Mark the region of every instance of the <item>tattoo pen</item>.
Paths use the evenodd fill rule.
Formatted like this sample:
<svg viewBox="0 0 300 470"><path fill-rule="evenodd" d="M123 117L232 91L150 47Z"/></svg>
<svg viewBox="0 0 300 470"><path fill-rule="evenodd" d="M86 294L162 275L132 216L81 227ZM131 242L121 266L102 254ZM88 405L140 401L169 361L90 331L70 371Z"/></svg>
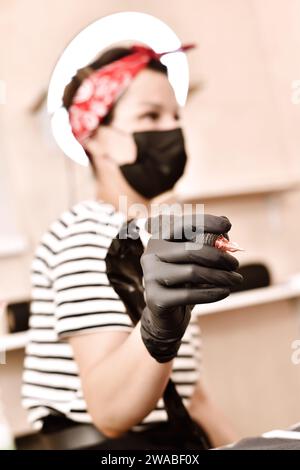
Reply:
<svg viewBox="0 0 300 470"><path fill-rule="evenodd" d="M244 249L239 246L236 242L229 241L224 235L221 235L209 233L205 233L203 243L208 245L213 246L225 252L230 252L245 251Z"/></svg>

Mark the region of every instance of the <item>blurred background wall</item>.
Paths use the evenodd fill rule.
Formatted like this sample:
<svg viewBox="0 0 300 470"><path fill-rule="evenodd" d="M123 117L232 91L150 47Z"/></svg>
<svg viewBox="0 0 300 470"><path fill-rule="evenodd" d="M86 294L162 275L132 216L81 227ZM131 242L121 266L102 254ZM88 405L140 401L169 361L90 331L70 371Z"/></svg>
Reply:
<svg viewBox="0 0 300 470"><path fill-rule="evenodd" d="M300 175L300 106L293 96L293 82L300 79L300 0L145 0L141 1L129 0L63 0L2 0L0 6L0 37L1 45L0 78L6 85L6 102L0 106L1 168L11 206L16 216L17 230L27 239L27 248L22 255L0 258L0 297L10 302L28 298L30 293L29 272L33 251L42 233L58 215L76 201L94 194L89 170L78 167L64 157L51 138L44 104L40 105L55 63L66 44L86 25L104 15L128 10L145 12L158 17L170 25L184 42L196 42L199 47L188 55L192 84L201 84L190 96L184 113L187 141L191 157L186 174L176 189L177 197L183 201L204 202L206 212L229 216L233 224L232 238L247 250L240 257L241 262L263 261L271 268L273 283L283 283L292 275L300 272L300 251L298 247L300 195L299 189ZM300 421L300 370L290 360L291 342L299 336L300 311L298 302L287 300L237 311L200 317L204 338L205 373L219 402L229 414L243 436ZM10 382L1 367L0 385L8 404L17 402L22 349L11 351L6 369ZM27 428L17 403L10 413L14 427L19 434Z"/></svg>

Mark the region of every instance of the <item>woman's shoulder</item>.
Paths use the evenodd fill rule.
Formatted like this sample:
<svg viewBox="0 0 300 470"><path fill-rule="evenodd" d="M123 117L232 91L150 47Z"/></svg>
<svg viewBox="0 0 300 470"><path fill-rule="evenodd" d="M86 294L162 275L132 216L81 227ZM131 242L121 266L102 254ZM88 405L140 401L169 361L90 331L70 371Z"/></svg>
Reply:
<svg viewBox="0 0 300 470"><path fill-rule="evenodd" d="M108 250L113 240L118 234L125 220L125 216L116 210L112 205L96 200L86 200L77 203L62 213L48 228L43 234L33 254L32 265L32 272L37 272L46 274L50 276L50 272L58 263L67 262L75 257L83 257L90 256L91 250L97 251L97 257L101 248L101 258L103 258Z"/></svg>
<svg viewBox="0 0 300 470"><path fill-rule="evenodd" d="M125 220L125 216L120 212L115 209L112 205L100 200L88 199L75 204L71 207L63 212L51 225L49 231L53 232L61 239L71 236L82 231L90 232L94 232L113 237L116 236Z"/></svg>
<svg viewBox="0 0 300 470"><path fill-rule="evenodd" d="M112 239L116 237L125 220L125 216L119 212L111 205L98 200L85 200L75 204L65 211L51 223L41 237L38 245L34 253L34 257L45 257L49 258L47 262L50 264L54 255L66 248L70 248L74 246L101 242L101 243L108 247Z"/></svg>

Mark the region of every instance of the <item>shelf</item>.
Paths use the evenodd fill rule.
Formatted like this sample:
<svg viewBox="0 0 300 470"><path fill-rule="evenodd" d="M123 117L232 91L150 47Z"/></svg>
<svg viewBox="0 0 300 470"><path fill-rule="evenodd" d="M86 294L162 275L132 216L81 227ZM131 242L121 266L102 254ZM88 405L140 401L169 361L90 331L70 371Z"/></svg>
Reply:
<svg viewBox="0 0 300 470"><path fill-rule="evenodd" d="M293 299L300 297L300 280L298 277L298 281L290 282L283 284L236 293L234 293L222 301L210 304L196 305L192 312L197 316L201 316L220 313L233 310L241 309L249 307L257 306L269 303Z"/></svg>
<svg viewBox="0 0 300 470"><path fill-rule="evenodd" d="M3 293L0 289L0 297L1 301L5 303L7 305L24 302L30 302L30 290L29 288L26 292L25 288L23 293L19 292L18 295L12 295L14 296L8 295L7 297L7 293L3 291ZM1 338L1 333L0 336Z"/></svg>
<svg viewBox="0 0 300 470"><path fill-rule="evenodd" d="M22 255L28 250L28 242L26 238L24 236L20 235L16 235L11 237L5 236L1 236L0 239L0 258L7 258Z"/></svg>
<svg viewBox="0 0 300 470"><path fill-rule="evenodd" d="M24 331L26 332L22 332L4 335L0 336L0 350L3 351L3 350L8 351L20 349L24 348L27 344L28 340L28 332Z"/></svg>
<svg viewBox="0 0 300 470"><path fill-rule="evenodd" d="M197 316L201 316L214 314L256 306L264 305L269 303L300 298L300 276L296 276L294 280L283 284L236 293L232 294L224 300L210 304L196 305L193 310L193 314ZM4 350L9 351L24 348L28 341L28 332L19 332L0 336L0 350Z"/></svg>
<svg viewBox="0 0 300 470"><path fill-rule="evenodd" d="M247 196L267 195L278 194L289 191L300 189L300 180L293 180L295 181L277 182L262 182L251 185L244 184L240 186L236 185L232 187L220 189L213 188L212 190L207 190L202 192L192 191L178 191L174 194L178 200L182 202L186 202L199 201L199 202L216 199L233 198Z"/></svg>

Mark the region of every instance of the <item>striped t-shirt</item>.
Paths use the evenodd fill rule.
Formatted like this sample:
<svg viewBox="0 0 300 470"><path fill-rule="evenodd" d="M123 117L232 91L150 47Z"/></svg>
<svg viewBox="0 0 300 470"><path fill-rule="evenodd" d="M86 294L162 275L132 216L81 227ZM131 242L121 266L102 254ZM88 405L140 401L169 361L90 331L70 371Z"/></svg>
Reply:
<svg viewBox="0 0 300 470"><path fill-rule="evenodd" d="M92 423L83 394L78 369L68 337L86 332L105 331L126 331L129 335L134 327L123 302L110 283L106 273L106 256L112 241L117 235L124 221L124 216L102 201L88 200L77 204L62 214L49 228L43 236L36 251L32 264L32 285L29 342L26 349L23 378L22 396L23 406L29 411L29 420L35 428L40 428L42 417L59 412L75 422ZM184 403L188 405L200 372L201 346L198 325L196 319L192 317L173 365L171 376ZM156 406L140 424L144 424L167 420L167 414L161 397Z"/></svg>

